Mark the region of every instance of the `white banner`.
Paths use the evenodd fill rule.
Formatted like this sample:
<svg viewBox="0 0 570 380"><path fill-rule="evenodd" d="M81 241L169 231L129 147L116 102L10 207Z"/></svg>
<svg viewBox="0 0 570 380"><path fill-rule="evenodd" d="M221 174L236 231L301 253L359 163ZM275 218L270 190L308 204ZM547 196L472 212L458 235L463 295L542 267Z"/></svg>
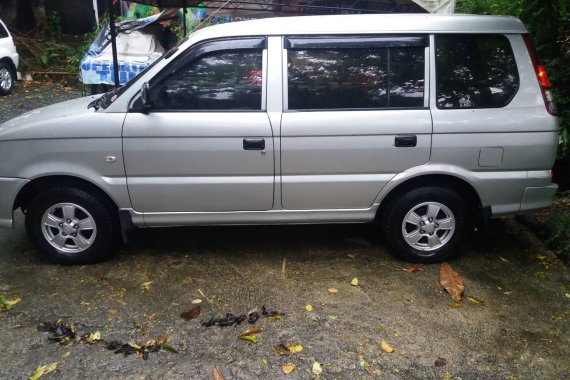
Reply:
<svg viewBox="0 0 570 380"><path fill-rule="evenodd" d="M456 0L412 0L417 4L431 13L436 13L440 14L447 13L451 14L454 13L455 6Z"/></svg>

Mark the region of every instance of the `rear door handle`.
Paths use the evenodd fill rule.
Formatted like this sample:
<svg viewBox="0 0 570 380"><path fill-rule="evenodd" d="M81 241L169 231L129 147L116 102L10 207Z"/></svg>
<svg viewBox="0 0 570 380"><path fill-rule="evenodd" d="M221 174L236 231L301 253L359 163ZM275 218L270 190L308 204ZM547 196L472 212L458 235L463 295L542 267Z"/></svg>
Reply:
<svg viewBox="0 0 570 380"><path fill-rule="evenodd" d="M246 150L264 150L265 148L265 139L243 139L243 149Z"/></svg>
<svg viewBox="0 0 570 380"><path fill-rule="evenodd" d="M417 144L417 137L418 136L415 135L411 136L396 136L395 139L395 147L415 147Z"/></svg>

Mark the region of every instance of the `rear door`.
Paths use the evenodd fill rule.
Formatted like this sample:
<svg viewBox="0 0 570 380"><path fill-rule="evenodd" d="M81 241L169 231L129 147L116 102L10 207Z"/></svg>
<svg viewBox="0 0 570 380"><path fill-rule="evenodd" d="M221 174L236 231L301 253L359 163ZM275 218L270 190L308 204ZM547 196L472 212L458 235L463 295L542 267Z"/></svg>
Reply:
<svg viewBox="0 0 570 380"><path fill-rule="evenodd" d="M254 211L271 209L273 205L274 165L272 129L265 109L266 37L247 37L206 42L194 47L184 55L179 57L149 82L149 95L152 105L148 112L129 112L126 117L123 132L124 158L129 192L134 210L141 212L193 212ZM140 109L140 99L135 101L134 109Z"/></svg>
<svg viewBox="0 0 570 380"><path fill-rule="evenodd" d="M432 124L428 103L427 90L428 35L383 36L305 37L285 37L284 54L286 61L284 112L281 127L281 142L282 204L285 209L361 209L370 207L380 191L396 174L409 168L426 163L430 157Z"/></svg>

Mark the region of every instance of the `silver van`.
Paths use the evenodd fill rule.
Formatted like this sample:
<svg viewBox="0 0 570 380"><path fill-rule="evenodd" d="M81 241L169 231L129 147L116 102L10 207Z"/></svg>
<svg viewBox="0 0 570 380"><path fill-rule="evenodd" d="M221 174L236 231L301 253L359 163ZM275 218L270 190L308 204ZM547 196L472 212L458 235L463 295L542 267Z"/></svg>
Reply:
<svg viewBox="0 0 570 380"><path fill-rule="evenodd" d="M0 226L13 226L13 209L22 208L29 237L46 256L61 263L85 263L102 259L113 250L114 243L134 227L230 224L344 223L379 222L391 251L402 259L418 262L442 261L458 251L463 234L494 217L517 214L550 206L558 187L551 182L558 141L558 121L548 78L538 60L524 25L513 17L413 15L349 15L267 19L220 25L197 31L126 85L99 97L81 98L30 112L0 125Z"/></svg>

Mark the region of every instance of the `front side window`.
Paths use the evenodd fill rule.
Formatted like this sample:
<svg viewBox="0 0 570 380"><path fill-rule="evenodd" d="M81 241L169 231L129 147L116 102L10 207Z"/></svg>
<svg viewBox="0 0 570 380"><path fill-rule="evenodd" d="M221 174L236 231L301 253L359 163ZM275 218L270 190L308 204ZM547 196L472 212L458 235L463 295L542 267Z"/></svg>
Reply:
<svg viewBox="0 0 570 380"><path fill-rule="evenodd" d="M217 51L203 55L182 66L158 82L151 85L150 96L153 109L166 110L262 110L262 50L252 49L238 50Z"/></svg>
<svg viewBox="0 0 570 380"><path fill-rule="evenodd" d="M501 35L437 35L435 39L436 45L436 91L437 107L441 109L453 109L494 108L503 107L508 104L517 92L519 85L518 71L513 53L508 39Z"/></svg>
<svg viewBox="0 0 570 380"><path fill-rule="evenodd" d="M8 33L7 31L1 23L0 24L0 38L4 38L8 37Z"/></svg>
<svg viewBox="0 0 570 380"><path fill-rule="evenodd" d="M288 49L288 108L292 110L323 109L366 109L412 107L424 107L424 78L425 72L424 63L425 47L359 47L317 48L300 50Z"/></svg>

